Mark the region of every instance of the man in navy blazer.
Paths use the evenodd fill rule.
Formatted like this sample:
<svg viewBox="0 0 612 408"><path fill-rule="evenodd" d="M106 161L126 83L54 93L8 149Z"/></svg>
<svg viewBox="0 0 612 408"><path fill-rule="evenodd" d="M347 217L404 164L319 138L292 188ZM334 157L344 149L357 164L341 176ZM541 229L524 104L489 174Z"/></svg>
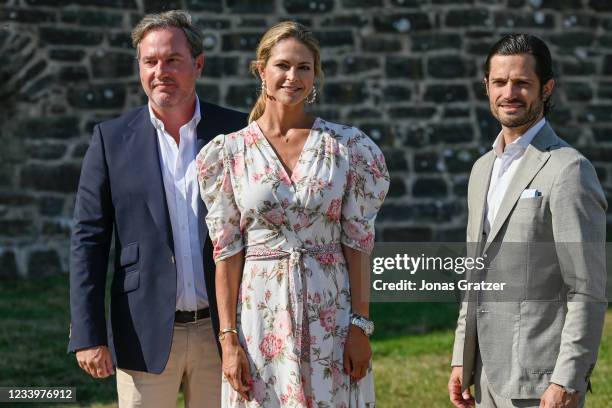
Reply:
<svg viewBox="0 0 612 408"><path fill-rule="evenodd" d="M212 248L204 221L205 209L199 198L195 157L201 148L217 134L235 131L246 125L246 114L199 101L194 87L204 65L202 39L187 13L178 10L145 16L131 34L137 52L140 78L149 103L117 118L95 125L90 145L83 162L74 213L74 227L71 244L70 279L71 326L69 351L75 352L79 365L94 378L104 378L114 373L113 365L117 367L117 384L120 406L174 406L181 382L188 406L219 407L221 371L216 344L216 334L219 330L216 308ZM110 292L110 319L107 325L105 314L105 289L110 247L113 239L115 246L114 272Z"/></svg>

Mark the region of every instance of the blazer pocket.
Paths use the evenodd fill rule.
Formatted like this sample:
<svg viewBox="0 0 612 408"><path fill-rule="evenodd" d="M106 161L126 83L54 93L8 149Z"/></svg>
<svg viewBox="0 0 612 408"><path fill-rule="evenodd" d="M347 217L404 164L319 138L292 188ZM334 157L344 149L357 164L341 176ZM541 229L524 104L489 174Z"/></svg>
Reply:
<svg viewBox="0 0 612 408"><path fill-rule="evenodd" d="M139 270L134 270L129 272L121 272L117 275L115 277L113 281L111 291L112 295L130 292L135 290L139 288L140 278L140 274Z"/></svg>
<svg viewBox="0 0 612 408"><path fill-rule="evenodd" d="M554 369L560 348L561 333L564 322L564 312L562 303L554 301L527 301L520 302L520 314L518 342L519 365L533 374L542 374L551 373Z"/></svg>
<svg viewBox="0 0 612 408"><path fill-rule="evenodd" d="M515 211L521 210L536 209L540 207L542 203L543 199L543 196L537 196L539 197L525 198L519 199L515 207Z"/></svg>
<svg viewBox="0 0 612 408"><path fill-rule="evenodd" d="M139 258L139 249L138 242L134 242L127 245L122 248L120 255L120 265L122 268L126 268L132 265L137 263Z"/></svg>

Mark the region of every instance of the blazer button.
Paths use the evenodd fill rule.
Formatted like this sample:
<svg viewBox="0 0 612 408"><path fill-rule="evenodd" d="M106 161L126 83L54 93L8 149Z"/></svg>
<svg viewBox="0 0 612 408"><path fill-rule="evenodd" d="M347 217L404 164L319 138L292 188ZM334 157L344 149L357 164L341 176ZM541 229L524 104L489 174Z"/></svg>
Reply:
<svg viewBox="0 0 612 408"><path fill-rule="evenodd" d="M171 261L174 265L175 263L175 258L173 254L171 257Z"/></svg>

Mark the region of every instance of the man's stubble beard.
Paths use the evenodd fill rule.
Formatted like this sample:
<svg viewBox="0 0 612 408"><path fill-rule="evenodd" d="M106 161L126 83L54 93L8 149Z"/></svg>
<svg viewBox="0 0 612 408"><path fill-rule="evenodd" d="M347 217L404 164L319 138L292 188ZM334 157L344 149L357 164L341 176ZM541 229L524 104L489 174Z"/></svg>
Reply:
<svg viewBox="0 0 612 408"><path fill-rule="evenodd" d="M498 114L498 110L492 110L493 115L504 127L509 128L515 128L525 126L525 125L534 123L543 111L544 107L544 99L540 96L534 103L529 110L526 111L523 115L515 117L506 118L502 118L500 114Z"/></svg>

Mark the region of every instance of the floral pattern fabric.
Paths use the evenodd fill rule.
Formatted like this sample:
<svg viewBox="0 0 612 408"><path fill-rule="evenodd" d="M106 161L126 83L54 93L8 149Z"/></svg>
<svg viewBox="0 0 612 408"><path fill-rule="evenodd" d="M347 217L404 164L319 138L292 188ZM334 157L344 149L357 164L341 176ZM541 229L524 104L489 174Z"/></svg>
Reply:
<svg viewBox="0 0 612 408"><path fill-rule="evenodd" d="M222 406L235 408L274 407L365 408L374 406L374 390L371 369L363 380L353 383L343 370L343 353L351 312L349 277L341 245L369 253L374 245L374 220L388 190L389 178L382 153L369 137L356 128L332 123L317 117L291 175L284 169L275 152L255 122L235 133L216 136L197 156L201 195L208 209L206 221L213 244L215 262L245 250L245 261L237 307L239 339L248 356L253 383L250 391L251 401L245 401L231 387L227 381L223 381Z"/></svg>

